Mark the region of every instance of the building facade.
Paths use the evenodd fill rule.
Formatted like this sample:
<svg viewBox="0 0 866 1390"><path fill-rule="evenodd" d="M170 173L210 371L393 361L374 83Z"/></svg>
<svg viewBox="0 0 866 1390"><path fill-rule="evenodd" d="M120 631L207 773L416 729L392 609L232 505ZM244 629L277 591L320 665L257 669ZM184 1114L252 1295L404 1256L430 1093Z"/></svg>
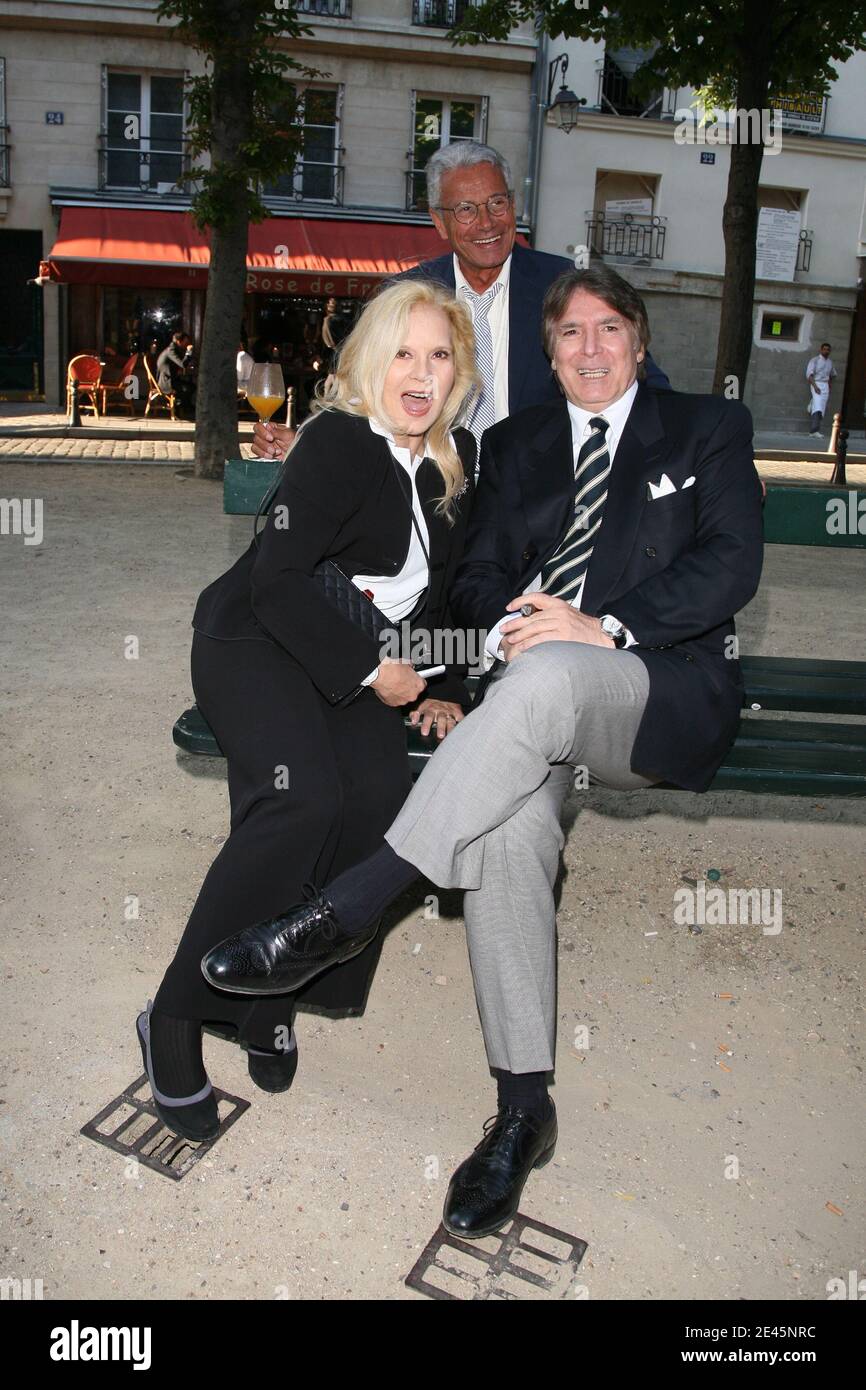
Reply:
<svg viewBox="0 0 866 1390"><path fill-rule="evenodd" d="M62 401L67 361L78 353L92 353L109 363L162 345L181 326L199 342L207 280L207 243L190 220L184 78L201 70L198 57L157 20L154 0L6 0L0 24L0 396ZM452 140L487 139L510 158L519 190L526 180L533 107L530 98L536 44L530 30L478 50L454 50L445 37L464 0L302 0L298 7L312 32L288 48L320 75L299 87L302 146L295 168L264 193L272 217L251 229L244 333L278 353L301 392L313 369L317 328L332 295L347 316L384 275L441 252L442 246L425 210L423 168L431 152Z"/></svg>
<svg viewBox="0 0 866 1390"><path fill-rule="evenodd" d="M557 41L538 57L541 68L565 53L568 88L587 101L571 134L546 124L543 129L535 245L562 255L581 245L615 263L646 297L653 335L653 351L678 390L710 391L714 372L724 258L722 219L730 162L731 121L702 130L686 119L696 95L690 88L637 98L629 82L642 56L634 52L608 53L600 42ZM839 69L829 97L781 101L782 124L764 128L758 275L753 312L753 349L743 399L752 408L757 428L800 431L809 428L804 367L824 339L830 341L839 377L830 408L838 409L851 347L850 418L861 428L866 387L866 333L862 287L866 262L866 53L857 53ZM742 135L760 134L754 118Z"/></svg>

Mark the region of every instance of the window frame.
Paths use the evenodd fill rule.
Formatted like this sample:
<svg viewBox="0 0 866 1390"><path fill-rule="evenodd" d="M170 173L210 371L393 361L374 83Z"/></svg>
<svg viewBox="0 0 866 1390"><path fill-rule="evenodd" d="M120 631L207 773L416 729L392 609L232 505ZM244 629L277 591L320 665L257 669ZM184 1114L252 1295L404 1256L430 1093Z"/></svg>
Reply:
<svg viewBox="0 0 866 1390"><path fill-rule="evenodd" d="M285 200L308 203L327 204L338 206L342 204L342 184L343 166L341 161L346 148L341 144L345 83L309 83L297 91L296 119L294 123L304 132L308 129L330 129L318 123L306 124L306 99L309 92L331 92L335 94L335 104L333 158L332 162L305 159L303 138L292 169L280 177L292 181L292 192L274 191L274 186L262 186L262 196L269 201ZM304 165L333 171L332 196L319 197L305 194L303 189Z"/></svg>
<svg viewBox="0 0 866 1390"><path fill-rule="evenodd" d="M187 89L188 71L175 69L142 68L127 64L106 64L102 64L101 79L100 187L109 190L158 193L158 184L149 179L146 185L140 177L136 183L122 183L111 180L109 176L109 162L111 153L133 153L139 155L139 174L145 166L150 170L150 154L175 155L175 151L151 149L152 85L152 78L166 78L181 81L181 95L180 173L172 188L178 189L187 178L188 164L186 151L189 114ZM109 80L113 75L138 77L141 81L141 102L139 112L139 131L138 148L124 152L121 147L109 144Z"/></svg>
<svg viewBox="0 0 866 1390"><path fill-rule="evenodd" d="M413 88L411 92L410 109L410 147L407 153L408 168L406 178L406 210L427 211L426 198L422 199L414 194L416 180L425 176L426 167L419 169L415 163L417 133L416 128L417 113L419 101L431 100L443 102L442 123L438 150L463 140L471 140L486 144L489 113L489 96L454 93L443 93ZM452 102L476 104L475 129L471 136L459 136L452 141L450 131Z"/></svg>

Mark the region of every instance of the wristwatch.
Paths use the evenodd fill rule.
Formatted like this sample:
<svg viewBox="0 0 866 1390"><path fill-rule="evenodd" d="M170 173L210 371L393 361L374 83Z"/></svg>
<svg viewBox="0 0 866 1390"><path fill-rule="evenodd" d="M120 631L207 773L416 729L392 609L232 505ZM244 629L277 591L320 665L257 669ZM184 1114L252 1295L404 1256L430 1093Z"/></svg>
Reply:
<svg viewBox="0 0 866 1390"><path fill-rule="evenodd" d="M600 618L600 624L602 629L612 640L616 648L620 649L625 647L627 639L626 629L623 624L612 615L606 614Z"/></svg>

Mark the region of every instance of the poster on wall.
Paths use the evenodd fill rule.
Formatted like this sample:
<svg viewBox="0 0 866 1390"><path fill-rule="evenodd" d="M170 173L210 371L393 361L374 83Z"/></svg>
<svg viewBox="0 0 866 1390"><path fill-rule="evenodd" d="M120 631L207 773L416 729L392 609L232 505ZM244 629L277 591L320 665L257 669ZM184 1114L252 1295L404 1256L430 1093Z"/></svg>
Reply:
<svg viewBox="0 0 866 1390"><path fill-rule="evenodd" d="M773 208L760 208L759 215L756 249L756 278L780 281L793 281L796 266L801 226L801 211Z"/></svg>
<svg viewBox="0 0 866 1390"><path fill-rule="evenodd" d="M606 200L604 207L604 215L606 220L617 220L628 214L635 216L651 216L653 211L653 200L649 197L621 199Z"/></svg>

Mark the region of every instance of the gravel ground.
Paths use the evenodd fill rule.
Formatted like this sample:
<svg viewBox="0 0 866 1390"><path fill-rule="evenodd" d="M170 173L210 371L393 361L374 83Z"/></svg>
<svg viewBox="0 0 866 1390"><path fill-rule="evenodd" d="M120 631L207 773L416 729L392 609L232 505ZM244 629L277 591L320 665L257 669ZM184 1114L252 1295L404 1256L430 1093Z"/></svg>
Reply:
<svg viewBox="0 0 866 1390"><path fill-rule="evenodd" d="M0 877L4 936L1 1277L42 1278L46 1298L415 1298L402 1281L437 1225L450 1171L471 1148L494 1105L471 988L457 897L443 898L441 919L425 920L422 894L396 915L363 1019L299 1018L299 1080L286 1096L257 1093L235 1045L208 1036L205 1061L216 1084L253 1104L208 1157L177 1185L81 1137L78 1129L141 1071L133 1018L158 985L204 873L228 827L223 764L176 754L169 727L189 701L189 621L196 593L241 553L251 519L223 517L219 485L176 477L171 469L72 464L4 467L2 494L45 498L45 538L41 547L0 536L4 623L1 699L5 739ZM522 1211L589 1241L579 1277L592 1299L825 1299L827 1279L866 1272L863 1208L863 831L866 803L711 794L582 792L573 796L560 921L559 1049L556 1093L561 1135L555 1160L527 1184ZM744 651L866 659L861 604L866 555L770 547L762 590L740 622ZM699 936L674 923L674 891L715 867L722 885L782 891L783 930L707 925ZM138 659L124 657L128 636L138 637Z"/></svg>

